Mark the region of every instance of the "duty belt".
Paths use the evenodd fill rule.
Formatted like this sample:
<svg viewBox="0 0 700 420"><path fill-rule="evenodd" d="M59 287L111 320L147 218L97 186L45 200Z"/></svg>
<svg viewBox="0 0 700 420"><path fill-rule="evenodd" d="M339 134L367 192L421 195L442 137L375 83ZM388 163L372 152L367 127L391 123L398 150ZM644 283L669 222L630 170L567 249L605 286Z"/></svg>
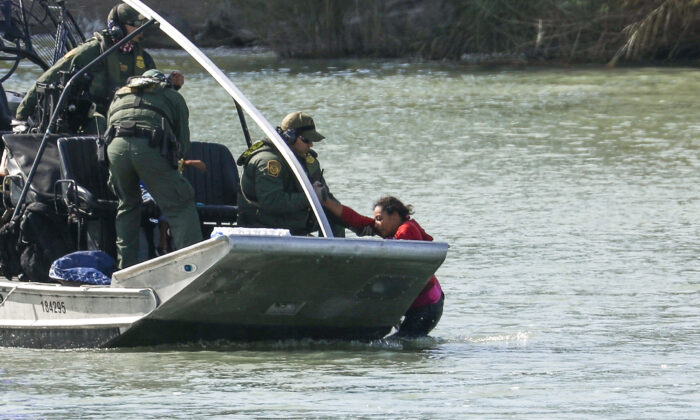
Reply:
<svg viewBox="0 0 700 420"><path fill-rule="evenodd" d="M140 137L150 139L148 140L152 142L156 142L159 144L163 137L163 133L162 129L158 128L145 128L134 126L132 127L116 126L114 130L114 137Z"/></svg>

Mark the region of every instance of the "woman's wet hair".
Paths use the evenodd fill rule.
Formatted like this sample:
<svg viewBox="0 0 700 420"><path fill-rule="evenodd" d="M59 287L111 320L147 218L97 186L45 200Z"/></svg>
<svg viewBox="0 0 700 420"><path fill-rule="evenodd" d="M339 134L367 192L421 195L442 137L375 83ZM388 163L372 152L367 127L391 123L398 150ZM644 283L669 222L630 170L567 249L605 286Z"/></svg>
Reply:
<svg viewBox="0 0 700 420"><path fill-rule="evenodd" d="M398 199L392 196L386 196L381 198L375 202L374 207L379 207L388 214L392 214L398 212L401 217L404 221L408 219L411 214L413 214L413 207L410 205L405 205Z"/></svg>

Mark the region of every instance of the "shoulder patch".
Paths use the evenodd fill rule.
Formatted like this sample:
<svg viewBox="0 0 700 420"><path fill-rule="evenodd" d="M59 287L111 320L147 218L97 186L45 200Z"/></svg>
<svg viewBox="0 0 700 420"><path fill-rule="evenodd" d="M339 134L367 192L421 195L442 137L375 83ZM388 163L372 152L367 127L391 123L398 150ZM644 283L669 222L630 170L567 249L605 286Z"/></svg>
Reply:
<svg viewBox="0 0 700 420"><path fill-rule="evenodd" d="M120 67L120 71L122 72L126 72L128 71L128 67L127 65L123 63L119 63Z"/></svg>
<svg viewBox="0 0 700 420"><path fill-rule="evenodd" d="M281 163L275 160L269 160L267 164L267 174L273 177L278 177L281 171L282 168Z"/></svg>
<svg viewBox="0 0 700 420"><path fill-rule="evenodd" d="M310 154L307 154L306 158L306 163L311 164L313 164L315 162L315 158Z"/></svg>

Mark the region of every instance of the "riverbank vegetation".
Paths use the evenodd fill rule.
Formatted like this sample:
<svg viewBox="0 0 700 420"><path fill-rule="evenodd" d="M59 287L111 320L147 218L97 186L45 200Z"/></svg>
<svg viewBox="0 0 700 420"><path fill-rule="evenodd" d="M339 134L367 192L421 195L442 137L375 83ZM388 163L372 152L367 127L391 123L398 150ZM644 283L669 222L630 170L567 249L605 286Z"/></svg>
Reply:
<svg viewBox="0 0 700 420"><path fill-rule="evenodd" d="M224 13L207 24L221 28L236 28L254 34L258 43L270 48L283 57L414 57L423 59L483 61L512 61L605 62L613 65L622 61L666 61L697 60L700 56L700 0L384 0L225 0L219 4Z"/></svg>

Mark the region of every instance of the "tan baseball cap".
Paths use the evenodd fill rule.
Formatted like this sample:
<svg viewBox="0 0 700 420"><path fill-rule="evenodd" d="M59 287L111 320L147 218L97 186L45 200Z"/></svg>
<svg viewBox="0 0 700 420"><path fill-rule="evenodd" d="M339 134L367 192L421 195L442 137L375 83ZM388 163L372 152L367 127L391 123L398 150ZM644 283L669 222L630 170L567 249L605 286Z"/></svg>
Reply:
<svg viewBox="0 0 700 420"><path fill-rule="evenodd" d="M284 131L290 129L294 129L297 135L302 136L309 141L314 142L318 142L324 139L324 136L317 132L313 118L308 114L301 112L294 112L287 115L283 120L280 127Z"/></svg>

